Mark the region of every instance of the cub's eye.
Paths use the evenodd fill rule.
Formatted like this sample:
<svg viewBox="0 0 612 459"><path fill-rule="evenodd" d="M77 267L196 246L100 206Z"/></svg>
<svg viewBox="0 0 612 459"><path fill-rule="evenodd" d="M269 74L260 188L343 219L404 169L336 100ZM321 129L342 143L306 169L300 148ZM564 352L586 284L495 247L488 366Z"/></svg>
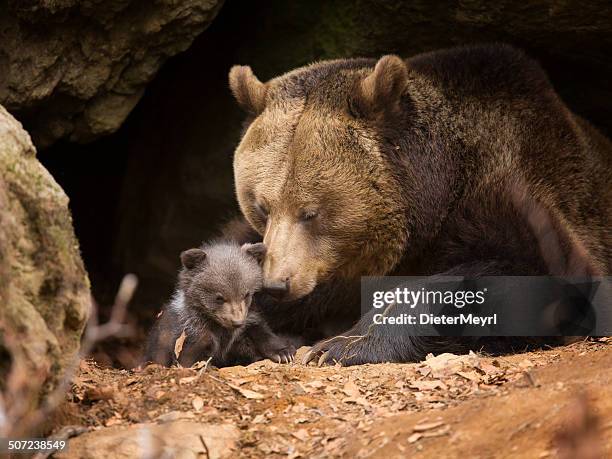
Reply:
<svg viewBox="0 0 612 459"><path fill-rule="evenodd" d="M222 295L218 294L217 294L215 298L215 302L220 305L224 304L225 303L225 299Z"/></svg>
<svg viewBox="0 0 612 459"><path fill-rule="evenodd" d="M257 202L256 204L255 202L255 208L258 213L264 218L267 218L269 214L269 210L267 206L265 204Z"/></svg>
<svg viewBox="0 0 612 459"><path fill-rule="evenodd" d="M306 221L310 221L314 219L318 216L318 212L314 210L310 210L308 211L303 211L300 216L300 220L306 222Z"/></svg>

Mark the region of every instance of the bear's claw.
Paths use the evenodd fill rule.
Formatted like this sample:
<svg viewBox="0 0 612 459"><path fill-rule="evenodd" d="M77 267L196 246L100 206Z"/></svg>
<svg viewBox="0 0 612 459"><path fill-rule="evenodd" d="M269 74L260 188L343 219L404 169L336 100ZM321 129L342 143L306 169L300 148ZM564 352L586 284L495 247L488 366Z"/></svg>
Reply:
<svg viewBox="0 0 612 459"><path fill-rule="evenodd" d="M306 365L311 362L316 361L317 366L340 364L344 366L354 365L360 363L359 351L363 337L355 336L337 336L335 337L321 341L313 346L309 352L302 358L302 364Z"/></svg>

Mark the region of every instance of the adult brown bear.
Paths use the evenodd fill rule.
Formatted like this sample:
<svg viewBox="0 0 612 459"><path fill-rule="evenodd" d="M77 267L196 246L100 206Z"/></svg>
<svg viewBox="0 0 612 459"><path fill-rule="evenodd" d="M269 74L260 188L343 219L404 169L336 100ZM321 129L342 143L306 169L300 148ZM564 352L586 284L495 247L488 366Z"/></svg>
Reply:
<svg viewBox="0 0 612 459"><path fill-rule="evenodd" d="M359 317L358 280L363 275L470 275L606 274L612 270L612 144L564 105L538 64L517 50L503 44L442 50L405 59L386 55L379 60L355 59L325 61L300 68L265 83L259 81L248 66L235 66L230 73L230 87L239 104L249 113L248 127L235 153L234 165L236 190L241 212L268 247L263 276L267 288L283 297L281 303L269 307L269 321L276 326L300 329ZM340 336L317 343L307 358L320 357L320 362L340 361L344 364L390 361L403 362L422 358L427 353L470 346L466 340L410 337L394 334L391 327L370 327L372 318L365 316Z"/></svg>

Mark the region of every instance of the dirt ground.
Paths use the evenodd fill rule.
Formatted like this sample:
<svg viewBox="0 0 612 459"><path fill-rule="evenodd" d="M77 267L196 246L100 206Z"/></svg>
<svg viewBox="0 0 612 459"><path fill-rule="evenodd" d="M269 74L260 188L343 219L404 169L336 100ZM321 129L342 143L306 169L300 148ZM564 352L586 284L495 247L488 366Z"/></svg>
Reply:
<svg viewBox="0 0 612 459"><path fill-rule="evenodd" d="M276 364L266 360L244 367L216 369L198 365L193 368L164 368L154 365L132 371L101 368L91 361L83 361L71 391L70 400L59 419L60 424L83 426L88 430L70 440L68 451L54 456L64 458L163 457L315 457L516 458L586 458L612 457L612 339L602 338L561 347L495 358L474 354L463 356L444 354L416 364L384 364L342 368Z"/></svg>

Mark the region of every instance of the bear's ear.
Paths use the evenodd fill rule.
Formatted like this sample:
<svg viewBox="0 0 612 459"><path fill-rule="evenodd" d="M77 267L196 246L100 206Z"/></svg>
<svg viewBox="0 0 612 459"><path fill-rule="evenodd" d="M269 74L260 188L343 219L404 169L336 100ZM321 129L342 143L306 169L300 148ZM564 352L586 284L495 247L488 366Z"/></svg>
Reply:
<svg viewBox="0 0 612 459"><path fill-rule="evenodd" d="M265 109L265 99L267 90L267 86L263 83L253 74L252 69L248 66L239 66L237 65L232 67L229 73L229 82L230 88L239 105L251 115L259 115Z"/></svg>
<svg viewBox="0 0 612 459"><path fill-rule="evenodd" d="M241 245L242 250L249 255L254 257L258 262L262 262L265 256L266 252L266 247L264 243L256 243L254 244L248 243Z"/></svg>
<svg viewBox="0 0 612 459"><path fill-rule="evenodd" d="M202 265L206 259L207 255L205 251L201 249L194 248L182 252L180 256L182 264L186 269L190 270Z"/></svg>
<svg viewBox="0 0 612 459"><path fill-rule="evenodd" d="M387 55L380 58L373 69L372 73L359 82L353 102L355 106L351 107L356 110L359 115L364 116L375 116L386 111L395 111L399 109L401 98L405 91L408 83L408 70L406 64L400 57L393 55Z"/></svg>

